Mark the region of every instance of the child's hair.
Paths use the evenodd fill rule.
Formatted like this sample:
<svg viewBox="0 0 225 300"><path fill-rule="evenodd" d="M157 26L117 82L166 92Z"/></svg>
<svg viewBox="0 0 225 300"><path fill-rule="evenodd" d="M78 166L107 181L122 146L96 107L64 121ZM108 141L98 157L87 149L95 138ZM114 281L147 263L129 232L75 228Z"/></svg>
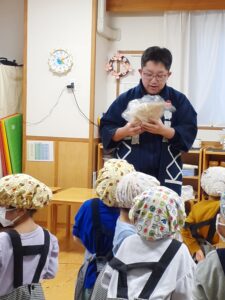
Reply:
<svg viewBox="0 0 225 300"><path fill-rule="evenodd" d="M33 210L28 210L28 213L30 217L34 217L32 216L38 211L35 209L31 209Z"/></svg>
<svg viewBox="0 0 225 300"><path fill-rule="evenodd" d="M98 177L96 183L96 193L99 198L108 206L113 207L117 207L116 196L116 188L118 183L123 176L135 170L132 164L129 164L126 160L116 159L111 159L107 161L106 161L103 168L99 171Z"/></svg>
<svg viewBox="0 0 225 300"><path fill-rule="evenodd" d="M160 182L154 177L141 172L134 171L122 177L120 181L117 186L116 192L116 196L117 206L120 207L125 208L129 208L131 207L133 203L133 199L147 189L151 187L159 186Z"/></svg>
<svg viewBox="0 0 225 300"><path fill-rule="evenodd" d="M137 232L139 235L148 240L156 240L164 238L173 236L183 226L185 218L185 213L184 206L183 202L177 193L164 186L159 186L157 187L151 188L145 191L134 199L134 204L131 208L129 213L129 217L132 223L136 226Z"/></svg>
<svg viewBox="0 0 225 300"><path fill-rule="evenodd" d="M18 208L26 209L31 210L35 210L43 207L48 204L52 197L52 190L43 183L31 176L26 174L14 174L10 175L0 178L0 206Z"/></svg>
<svg viewBox="0 0 225 300"><path fill-rule="evenodd" d="M201 186L204 192L205 193L210 196L214 197L218 197L222 194L221 193L225 192L225 168L223 167L217 166L215 167L210 167L203 172L201 178Z"/></svg>
<svg viewBox="0 0 225 300"><path fill-rule="evenodd" d="M33 216L37 211L37 209L29 209L27 210L27 214L29 217L33 217ZM9 209L16 209L14 207L10 206Z"/></svg>

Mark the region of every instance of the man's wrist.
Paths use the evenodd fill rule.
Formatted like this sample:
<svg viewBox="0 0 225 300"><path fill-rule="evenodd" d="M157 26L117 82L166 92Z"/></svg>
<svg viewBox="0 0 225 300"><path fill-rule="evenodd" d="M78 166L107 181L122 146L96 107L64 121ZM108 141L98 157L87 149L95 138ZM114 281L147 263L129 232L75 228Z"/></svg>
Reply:
<svg viewBox="0 0 225 300"><path fill-rule="evenodd" d="M174 137L175 133L175 129L171 127L166 127L165 126L164 131L162 135L164 137L168 139L172 139Z"/></svg>
<svg viewBox="0 0 225 300"><path fill-rule="evenodd" d="M126 137L126 133L124 129L124 127L119 127L121 128L118 128L112 138L113 141L116 142L120 141L121 140L125 137Z"/></svg>

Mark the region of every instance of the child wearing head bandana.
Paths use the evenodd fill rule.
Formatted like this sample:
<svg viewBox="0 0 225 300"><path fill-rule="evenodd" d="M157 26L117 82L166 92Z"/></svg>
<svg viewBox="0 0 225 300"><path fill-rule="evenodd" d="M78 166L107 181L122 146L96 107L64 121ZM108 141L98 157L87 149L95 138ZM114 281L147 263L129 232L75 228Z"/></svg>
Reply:
<svg viewBox="0 0 225 300"><path fill-rule="evenodd" d="M173 191L163 186L159 186L148 189L134 199L134 203L129 212L129 217L136 228L137 234L127 237L122 243L115 256L106 268L101 283L104 288L107 288L107 299L126 299L130 300L137 299L145 299L164 300L168 299L185 300L191 300L191 293L193 276L195 265L190 255L186 246L173 238L183 224L185 216L184 207L180 197Z"/></svg>
<svg viewBox="0 0 225 300"><path fill-rule="evenodd" d="M116 189L116 204L120 209L120 213L116 223L115 232L113 242L113 254L115 255L120 246L124 240L126 238L136 233L136 228L131 222L128 216L131 207L133 203L135 197L140 194L148 188L161 185L155 177L139 172L134 171L122 177L119 182ZM105 269L103 269L99 275L95 284L92 295L91 300L97 300L95 299L103 300L107 298L107 289L104 289L101 284L102 277Z"/></svg>
<svg viewBox="0 0 225 300"><path fill-rule="evenodd" d="M75 240L82 243L85 248L85 257L84 262L91 261L88 265L84 280L83 289L78 287L78 281L76 285L75 299L89 299L91 295L93 287L95 283L98 271L98 265L95 259L94 260L97 250L97 241L96 236L98 236L100 240L98 244L98 251L103 258L112 251L112 243L117 219L119 215L119 211L116 199L116 188L119 181L123 176L135 170L134 167L125 160L115 159L111 159L106 161L103 168L99 172L96 184L96 193L99 198L97 199L91 199L84 202L75 217L75 223L73 229L73 235ZM100 232L95 227L93 213L93 204L97 204L98 222L97 222L100 226Z"/></svg>
<svg viewBox="0 0 225 300"><path fill-rule="evenodd" d="M220 205L220 197L221 193L225 192L225 168L221 167L210 167L202 173L201 180L201 186L208 199L200 201L193 206L188 216L185 221L185 225L181 232L183 239L184 243L188 246L190 252L194 259L198 262L204 259L206 254L210 251L213 250L215 245L219 242L219 238L215 226L216 220L216 216L219 211Z"/></svg>
<svg viewBox="0 0 225 300"><path fill-rule="evenodd" d="M225 299L225 248L221 248L211 251L206 257L206 258L197 265L194 282L193 297L194 300L205 299L210 300L214 300L216 299L221 300ZM220 212L217 216L216 223L216 229L218 234L223 242L225 241L225 193L223 193L221 197L220 206Z"/></svg>
<svg viewBox="0 0 225 300"><path fill-rule="evenodd" d="M134 225L130 223L129 216L128 218L129 211L133 203L135 197L143 192L150 187L159 186L160 182L154 177L144 173L135 171L123 176L117 186L116 193L116 197L117 205L120 209L120 215L117 220L114 237L113 242L113 254L115 255L119 247L125 238L131 235L136 233L136 229Z"/></svg>
<svg viewBox="0 0 225 300"><path fill-rule="evenodd" d="M16 174L7 176L0 179L0 223L2 227L0 234L0 298L5 300L12 299L22 300L29 299L45 299L43 292L39 283L40 279L47 279L54 278L58 267L58 255L59 249L56 237L36 224L32 218L34 213L48 204L52 197L52 192L47 186L38 180L26 174Z"/></svg>

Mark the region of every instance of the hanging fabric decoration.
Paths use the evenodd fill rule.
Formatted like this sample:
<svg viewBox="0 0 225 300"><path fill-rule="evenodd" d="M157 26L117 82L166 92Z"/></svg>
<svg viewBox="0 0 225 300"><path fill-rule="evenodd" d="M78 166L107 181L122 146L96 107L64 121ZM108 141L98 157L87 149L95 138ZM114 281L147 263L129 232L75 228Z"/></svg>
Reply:
<svg viewBox="0 0 225 300"><path fill-rule="evenodd" d="M128 58L123 55L119 53L118 53L112 57L106 65L106 71L108 72L117 79L119 79L125 76L130 72L132 71L132 69L129 61ZM117 72L117 63L119 63L119 69Z"/></svg>

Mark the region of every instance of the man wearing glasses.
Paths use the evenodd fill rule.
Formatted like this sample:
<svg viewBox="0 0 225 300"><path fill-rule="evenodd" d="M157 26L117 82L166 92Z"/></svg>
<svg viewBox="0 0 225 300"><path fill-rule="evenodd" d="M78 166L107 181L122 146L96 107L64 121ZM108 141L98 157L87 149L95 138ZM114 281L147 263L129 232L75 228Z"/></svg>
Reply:
<svg viewBox="0 0 225 300"><path fill-rule="evenodd" d="M168 49L155 46L147 48L144 52L141 59L141 68L139 71L141 77L140 82L137 86L120 95L111 105L100 121L100 133L102 140L104 149L108 149L115 148L114 156L118 158L124 159L133 164L136 170L155 176L159 180L161 184L168 187L181 194L182 178L182 172L181 151L188 151L192 145L197 133L197 115L194 109L185 95L166 85L167 80L171 74L170 69L172 62L172 57L171 53ZM160 119L153 119L149 122L145 122L133 124L126 121L121 115L128 105L129 101L142 98L146 94L153 95L158 95L175 108L175 112L169 112L165 110L164 116Z"/></svg>

